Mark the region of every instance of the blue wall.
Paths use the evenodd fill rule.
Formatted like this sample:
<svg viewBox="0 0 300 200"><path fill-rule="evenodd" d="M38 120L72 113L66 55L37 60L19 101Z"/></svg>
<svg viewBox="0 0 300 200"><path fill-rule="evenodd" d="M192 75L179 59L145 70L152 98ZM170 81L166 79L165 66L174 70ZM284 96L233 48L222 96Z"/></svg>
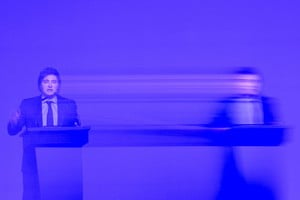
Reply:
<svg viewBox="0 0 300 200"><path fill-rule="evenodd" d="M190 0L181 2L171 1L73 1L22 1L15 0L0 3L0 65L3 73L0 80L3 92L1 94L0 136L1 164L0 196L12 199L20 198L21 190L21 174L19 169L21 161L21 143L18 137L7 137L6 130L7 119L23 98L32 96L38 93L36 83L36 79L39 71L46 66L53 66L59 69L62 75L117 74L183 74L223 72L235 66L245 65L256 66L265 76L265 93L278 98L280 114L284 123L292 127L290 140L279 152L283 167L276 168L283 178L284 183L281 194L283 200L299 199L300 194L298 188L300 178L297 172L300 162L298 154L300 144L297 105L300 96L296 92L299 85L299 48L300 44L298 23L300 18L298 10L299 5L298 1L208 1L202 2ZM91 111L90 118L94 117Z"/></svg>

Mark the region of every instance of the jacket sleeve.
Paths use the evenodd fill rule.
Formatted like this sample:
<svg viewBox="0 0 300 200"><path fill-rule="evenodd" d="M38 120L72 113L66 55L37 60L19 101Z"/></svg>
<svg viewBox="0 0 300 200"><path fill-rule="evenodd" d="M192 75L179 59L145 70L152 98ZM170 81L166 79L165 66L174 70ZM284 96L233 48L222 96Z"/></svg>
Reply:
<svg viewBox="0 0 300 200"><path fill-rule="evenodd" d="M21 131L25 124L25 117L24 108L25 104L24 106L24 102L23 100L19 108L20 115L16 121L15 121L11 119L9 121L7 125L7 130L9 135L15 135L19 133Z"/></svg>
<svg viewBox="0 0 300 200"><path fill-rule="evenodd" d="M209 127L227 127L232 125L229 115L228 108L228 102L225 100L223 100L219 102L218 101L219 107L215 113L214 114L212 118L206 126Z"/></svg>
<svg viewBox="0 0 300 200"><path fill-rule="evenodd" d="M81 126L81 122L80 122L77 110L77 105L75 101L73 101L73 105L72 108L73 106L72 112L73 126Z"/></svg>
<svg viewBox="0 0 300 200"><path fill-rule="evenodd" d="M274 99L270 98L265 98L264 101L263 106L265 107L263 108L264 114L264 124L269 125L274 125L279 124L279 120L277 110L277 104Z"/></svg>

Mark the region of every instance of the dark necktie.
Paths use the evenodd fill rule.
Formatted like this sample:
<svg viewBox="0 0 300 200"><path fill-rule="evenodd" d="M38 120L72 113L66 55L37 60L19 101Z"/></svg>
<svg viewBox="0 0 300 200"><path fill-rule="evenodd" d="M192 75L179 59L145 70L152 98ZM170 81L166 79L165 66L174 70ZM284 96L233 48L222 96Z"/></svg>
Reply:
<svg viewBox="0 0 300 200"><path fill-rule="evenodd" d="M53 112L51 104L54 102L50 101L47 101L46 103L48 104L48 108L47 119L47 126L54 126L53 119Z"/></svg>

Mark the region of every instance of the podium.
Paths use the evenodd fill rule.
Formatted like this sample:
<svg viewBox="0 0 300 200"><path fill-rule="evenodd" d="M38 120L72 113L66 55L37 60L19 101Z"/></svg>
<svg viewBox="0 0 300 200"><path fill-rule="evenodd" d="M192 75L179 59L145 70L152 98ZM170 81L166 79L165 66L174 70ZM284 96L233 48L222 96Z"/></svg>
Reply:
<svg viewBox="0 0 300 200"><path fill-rule="evenodd" d="M39 195L41 200L48 200L52 199L61 200L66 199L79 200L83 200L82 167L82 156L81 147L88 143L89 137L88 133L91 127L44 127L42 128L28 128L26 132L23 135L24 156L23 159L23 172L24 168L38 178L33 181L38 182L35 186L40 188L29 188L32 190L39 190Z"/></svg>
<svg viewBox="0 0 300 200"><path fill-rule="evenodd" d="M44 127L40 128L28 128L24 134L23 135L23 139L24 145L30 145L36 147L81 147L87 143L88 143L88 133L90 129L90 127Z"/></svg>

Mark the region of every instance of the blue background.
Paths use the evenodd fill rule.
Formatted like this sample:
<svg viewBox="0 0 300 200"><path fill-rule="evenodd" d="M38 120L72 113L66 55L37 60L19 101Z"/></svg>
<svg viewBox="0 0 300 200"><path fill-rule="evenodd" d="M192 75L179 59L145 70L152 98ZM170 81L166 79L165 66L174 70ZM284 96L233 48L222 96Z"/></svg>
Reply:
<svg viewBox="0 0 300 200"><path fill-rule="evenodd" d="M300 16L298 10L300 4L296 1L260 1L256 0L246 1L195 1L191 0L181 1L113 1L23 1L14 0L0 2L0 63L2 74L0 80L1 86L0 145L1 174L0 185L0 193L1 199L18 199L21 194L21 139L7 135L6 128L7 120L23 98L38 95L36 81L39 71L46 66L56 67L63 75L92 75L163 74L195 74L224 72L233 67L244 65L257 67L264 75L265 84L264 89L265 93L278 99L281 121L290 127L290 140L277 152L282 167L277 167L274 173L281 174L280 199L299 199L300 195L298 187L300 178L297 172L300 164L298 153L300 147L298 111L299 65L300 42L299 25ZM93 110L85 110L84 114L93 119Z"/></svg>

